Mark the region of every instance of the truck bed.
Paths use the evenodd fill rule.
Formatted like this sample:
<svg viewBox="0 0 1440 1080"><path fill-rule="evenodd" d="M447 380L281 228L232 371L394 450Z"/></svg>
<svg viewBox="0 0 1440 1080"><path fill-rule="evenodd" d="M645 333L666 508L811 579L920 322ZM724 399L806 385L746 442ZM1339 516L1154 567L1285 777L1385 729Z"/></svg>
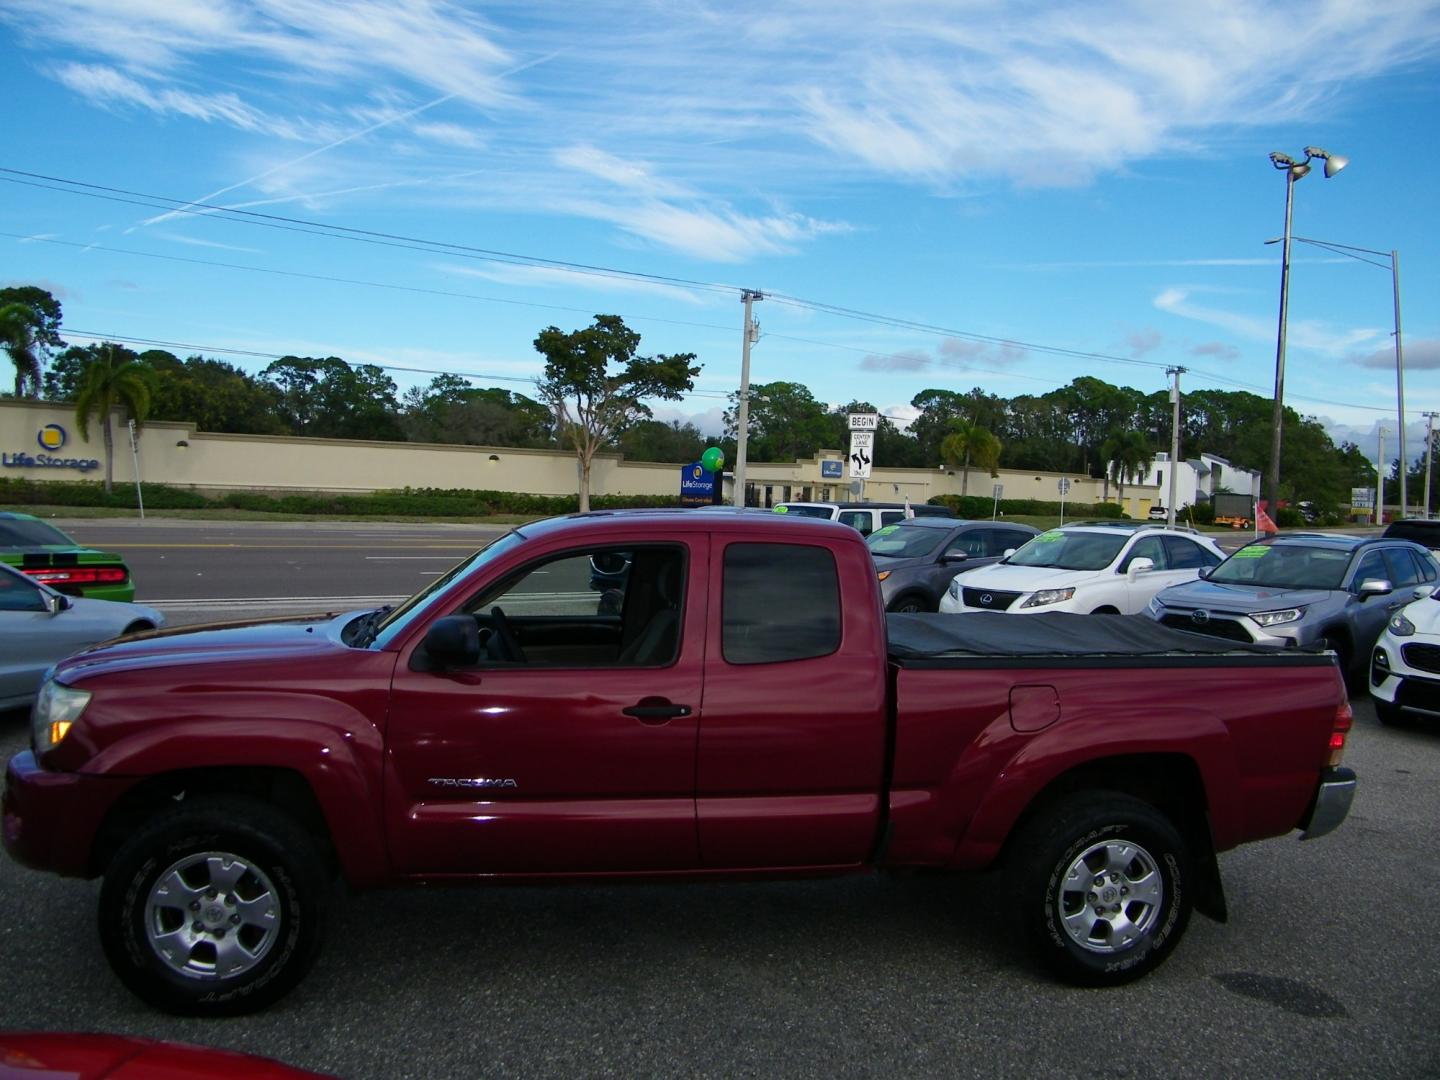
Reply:
<svg viewBox="0 0 1440 1080"><path fill-rule="evenodd" d="M1333 654L1317 649L1279 649L1175 630L1142 615L1102 616L1061 612L1019 616L996 612L977 612L962 614L892 614L887 616L887 650L891 662L904 668L1063 667L1079 662L1088 667L1207 667L1334 666Z"/></svg>

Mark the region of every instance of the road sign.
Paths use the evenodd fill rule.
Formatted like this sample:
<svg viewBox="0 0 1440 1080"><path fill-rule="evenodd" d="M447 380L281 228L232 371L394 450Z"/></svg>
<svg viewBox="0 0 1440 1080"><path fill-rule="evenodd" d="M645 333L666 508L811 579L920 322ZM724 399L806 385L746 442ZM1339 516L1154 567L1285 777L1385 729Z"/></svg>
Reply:
<svg viewBox="0 0 1440 1080"><path fill-rule="evenodd" d="M1057 482L1057 488L1062 495L1068 493L1071 486L1071 482L1069 478L1060 478Z"/></svg>
<svg viewBox="0 0 1440 1080"><path fill-rule="evenodd" d="M873 431L851 430L850 451L848 458L848 476L853 479L870 479L873 462L873 447L875 435Z"/></svg>
<svg viewBox="0 0 1440 1080"><path fill-rule="evenodd" d="M1373 509L1375 502L1375 489L1366 487L1356 487L1351 489L1351 505L1353 509Z"/></svg>
<svg viewBox="0 0 1440 1080"><path fill-rule="evenodd" d="M995 483L992 487L992 495L995 500L997 500L1003 497L1003 484Z"/></svg>
<svg viewBox="0 0 1440 1080"><path fill-rule="evenodd" d="M853 432L860 431L873 432L877 430L879 415L875 413L849 413L848 418L849 429Z"/></svg>

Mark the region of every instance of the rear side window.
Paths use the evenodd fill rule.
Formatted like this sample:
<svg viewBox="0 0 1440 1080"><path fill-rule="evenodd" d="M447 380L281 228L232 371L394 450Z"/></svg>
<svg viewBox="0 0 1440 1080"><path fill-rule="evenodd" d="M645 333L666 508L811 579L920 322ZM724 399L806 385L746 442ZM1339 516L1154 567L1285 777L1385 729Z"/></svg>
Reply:
<svg viewBox="0 0 1440 1080"><path fill-rule="evenodd" d="M1396 588L1416 585L1421 581L1419 567L1409 551L1402 549L1384 549L1384 556L1391 584Z"/></svg>
<svg viewBox="0 0 1440 1080"><path fill-rule="evenodd" d="M841 511L838 518L840 522L856 529L864 535L869 535L872 530L872 515L870 511Z"/></svg>
<svg viewBox="0 0 1440 1080"><path fill-rule="evenodd" d="M731 664L756 664L798 660L829 655L838 649L840 642L840 600L834 556L827 548L805 545L737 543L726 547L723 570L722 603L723 632L722 647L724 659Z"/></svg>

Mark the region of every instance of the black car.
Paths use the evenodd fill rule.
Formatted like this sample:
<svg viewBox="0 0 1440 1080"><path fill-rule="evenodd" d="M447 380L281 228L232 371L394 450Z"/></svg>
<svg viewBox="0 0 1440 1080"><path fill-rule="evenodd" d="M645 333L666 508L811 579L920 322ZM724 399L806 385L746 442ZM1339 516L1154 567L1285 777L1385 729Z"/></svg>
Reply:
<svg viewBox="0 0 1440 1080"><path fill-rule="evenodd" d="M1440 520L1416 519L1404 519L1390 523L1382 535L1385 539L1399 539L1408 540L1426 547L1434 551L1440 551Z"/></svg>
<svg viewBox="0 0 1440 1080"><path fill-rule="evenodd" d="M874 560L887 612L934 612L955 574L994 563L1008 552L1021 547L1039 532L1028 525L927 516L913 518L878 529L865 539Z"/></svg>

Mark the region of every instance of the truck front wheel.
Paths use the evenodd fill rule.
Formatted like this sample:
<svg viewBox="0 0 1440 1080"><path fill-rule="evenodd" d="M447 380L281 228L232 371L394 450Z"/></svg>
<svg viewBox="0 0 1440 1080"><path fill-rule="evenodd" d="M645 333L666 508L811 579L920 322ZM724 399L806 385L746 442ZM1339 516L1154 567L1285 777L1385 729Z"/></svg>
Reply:
<svg viewBox="0 0 1440 1080"><path fill-rule="evenodd" d="M1062 980L1087 987L1117 985L1137 979L1160 965L1182 937L1192 909L1191 861L1183 839L1172 823L1149 804L1118 792L1088 792L1069 796L1029 823L1016 839L1015 887L1024 931L1036 955Z"/></svg>
<svg viewBox="0 0 1440 1080"><path fill-rule="evenodd" d="M320 943L320 913L326 882L319 868L325 863L312 840L291 818L263 804L238 797L178 804L139 828L117 853L106 871L99 906L100 936L106 956L120 980L146 1003L174 1014L208 1016L234 1015L261 1009L291 990L313 963Z"/></svg>

